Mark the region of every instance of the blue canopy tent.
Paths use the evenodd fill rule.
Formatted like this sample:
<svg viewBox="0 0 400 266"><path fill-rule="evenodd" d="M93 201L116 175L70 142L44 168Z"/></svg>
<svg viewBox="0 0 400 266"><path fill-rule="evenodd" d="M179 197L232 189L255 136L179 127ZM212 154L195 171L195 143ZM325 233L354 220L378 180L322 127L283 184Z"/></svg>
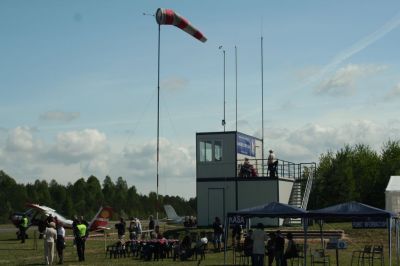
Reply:
<svg viewBox="0 0 400 266"><path fill-rule="evenodd" d="M273 218L302 218L306 216L307 212L306 210L290 205L282 203L276 202L272 202L267 204L249 208L246 208L241 210L230 212L226 215L229 216L240 215L246 218L256 217L261 218L266 218L264 217Z"/></svg>
<svg viewBox="0 0 400 266"><path fill-rule="evenodd" d="M391 239L392 239L391 231L392 225L392 220L396 215L390 211L384 210L361 203L354 201L350 202L339 204L316 210L309 210L307 216L313 219L338 218L366 218L370 217L381 218L387 218L388 229L389 255L389 265L392 265L392 261L391 257L392 253L391 251L392 243ZM396 221L396 245L397 263L398 261L398 234L397 219Z"/></svg>
<svg viewBox="0 0 400 266"><path fill-rule="evenodd" d="M254 217L261 218L266 218L264 217L273 218L303 218L304 233L305 231L304 244L304 254L306 254L307 230L307 222L304 222L305 218L306 220L307 211L303 209L290 205L277 202L272 202L267 204L249 208L242 209L237 211L228 212L225 221L225 228L228 228L228 217L235 216L239 215L247 219ZM227 247L224 244L224 263L226 266L226 251ZM225 243L227 242L228 230L225 230ZM304 256L304 265L306 265L306 256Z"/></svg>

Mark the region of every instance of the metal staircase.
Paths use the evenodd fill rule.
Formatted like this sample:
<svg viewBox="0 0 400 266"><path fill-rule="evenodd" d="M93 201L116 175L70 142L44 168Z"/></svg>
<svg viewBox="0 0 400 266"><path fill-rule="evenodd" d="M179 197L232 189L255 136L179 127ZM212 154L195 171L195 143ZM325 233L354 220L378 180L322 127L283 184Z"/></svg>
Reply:
<svg viewBox="0 0 400 266"><path fill-rule="evenodd" d="M307 209L308 202L316 172L316 163L310 164L299 164L298 174L297 172L292 188L291 193L289 200L289 205L295 206L300 208ZM284 220L284 225L301 225L301 218L288 218Z"/></svg>

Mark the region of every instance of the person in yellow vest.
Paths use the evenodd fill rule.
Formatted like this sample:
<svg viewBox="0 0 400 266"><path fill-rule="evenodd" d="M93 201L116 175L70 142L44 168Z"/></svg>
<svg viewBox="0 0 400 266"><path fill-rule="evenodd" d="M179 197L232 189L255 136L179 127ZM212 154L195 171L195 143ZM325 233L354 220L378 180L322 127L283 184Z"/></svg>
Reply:
<svg viewBox="0 0 400 266"><path fill-rule="evenodd" d="M24 213L20 223L19 228L19 232L21 240L21 243L25 243L26 235L26 231L28 228L28 219L26 215Z"/></svg>
<svg viewBox="0 0 400 266"><path fill-rule="evenodd" d="M78 220L76 223L76 227L74 228L75 242L76 244L79 261L85 261L85 242L88 235L88 229L86 225L82 220Z"/></svg>

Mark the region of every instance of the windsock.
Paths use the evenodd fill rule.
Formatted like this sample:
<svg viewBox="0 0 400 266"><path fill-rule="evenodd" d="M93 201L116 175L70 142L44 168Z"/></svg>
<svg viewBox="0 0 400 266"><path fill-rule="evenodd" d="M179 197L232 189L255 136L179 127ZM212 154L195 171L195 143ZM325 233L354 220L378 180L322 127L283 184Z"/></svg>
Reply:
<svg viewBox="0 0 400 266"><path fill-rule="evenodd" d="M207 42L207 38L197 29L192 25L190 24L188 20L176 13L171 9L166 9L158 8L156 12L156 20L159 25L173 25L181 29L194 37L199 40L203 42Z"/></svg>

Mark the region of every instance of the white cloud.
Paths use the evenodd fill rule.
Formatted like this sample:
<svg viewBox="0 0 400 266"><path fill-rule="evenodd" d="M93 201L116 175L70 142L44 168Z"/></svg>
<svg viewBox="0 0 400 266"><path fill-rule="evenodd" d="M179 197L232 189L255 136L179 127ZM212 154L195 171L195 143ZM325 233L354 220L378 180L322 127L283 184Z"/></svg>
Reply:
<svg viewBox="0 0 400 266"><path fill-rule="evenodd" d="M350 64L346 66L339 69L329 78L324 80L315 88L315 92L319 94L327 94L333 96L344 96L353 95L357 89L356 84L361 78L378 73L386 68L386 66L372 65L362 65Z"/></svg>
<svg viewBox="0 0 400 266"><path fill-rule="evenodd" d="M43 121L63 122L69 122L75 119L79 118L80 114L79 112L72 112L54 111L49 111L44 113L39 116L39 119Z"/></svg>
<svg viewBox="0 0 400 266"><path fill-rule="evenodd" d="M51 159L62 162L66 164L75 163L79 162L83 160L90 160L98 156L100 156L104 153L108 152L108 148L106 136L104 133L102 133L95 129L86 129L81 131L72 131L61 133L57 135L55 144L50 150L48 155Z"/></svg>
<svg viewBox="0 0 400 266"><path fill-rule="evenodd" d="M276 152L278 157L284 159L295 162L316 161L321 153L325 153L329 150L336 151L345 145L366 144L376 151L380 151L381 146L390 139L399 139L400 131L400 124L393 122L383 123L366 120L357 120L350 123L344 123L334 126L330 126L319 124L308 124L300 128L290 129L284 129L288 133L279 135L275 134L275 139L266 141L273 147ZM277 129L274 131L278 132L281 130Z"/></svg>
<svg viewBox="0 0 400 266"><path fill-rule="evenodd" d="M167 79L161 81L161 85L160 86L164 89L172 91L176 91L184 89L188 86L189 82L186 79L178 77L171 77Z"/></svg>
<svg viewBox="0 0 400 266"><path fill-rule="evenodd" d="M53 142L46 143L39 140L34 130L26 127L18 127L8 131L6 136L0 136L0 168L8 173L19 181L30 182L37 178L50 180L54 178L61 183L73 182L83 176L96 175L101 181L107 174L115 178L122 175L130 185L135 185L142 194L155 189L156 157L156 140L138 142L125 147L123 151L113 146L114 140L109 140L105 134L95 129L87 129L79 131L60 132ZM352 145L362 143L368 144L375 150L379 152L383 144L390 139L399 139L400 133L400 120L393 119L387 122L364 120L356 120L337 124L311 123L297 128L283 127L269 127L266 133L265 150L272 148L275 152L278 158L297 163L302 162L317 162L319 155L329 150L336 151L346 144ZM160 138L160 194L193 196L195 184L195 152L194 143L186 144L181 144Z"/></svg>
<svg viewBox="0 0 400 266"><path fill-rule="evenodd" d="M81 172L83 172L85 176L89 176L94 174L98 176L105 176L110 174L110 160L108 154L99 154L101 155L97 155L94 159L88 161L84 161L80 168L81 168Z"/></svg>
<svg viewBox="0 0 400 266"><path fill-rule="evenodd" d="M391 101L397 99L399 99L400 97L400 83L399 83L391 89L384 97L384 100L387 101Z"/></svg>
<svg viewBox="0 0 400 266"><path fill-rule="evenodd" d="M171 177L194 178L195 174L195 156L193 148L191 147L180 146L167 140L168 139L160 138L160 150L159 171L164 176ZM152 142L145 143L131 147L126 147L123 154L124 163L126 168L128 168L132 176L143 178L147 178L154 175L156 167L156 141L150 141Z"/></svg>
<svg viewBox="0 0 400 266"><path fill-rule="evenodd" d="M9 152L31 152L36 150L40 150L43 144L39 141L34 139L33 133L35 130L29 127L27 127L19 126L9 131L7 136L6 143L6 150Z"/></svg>

